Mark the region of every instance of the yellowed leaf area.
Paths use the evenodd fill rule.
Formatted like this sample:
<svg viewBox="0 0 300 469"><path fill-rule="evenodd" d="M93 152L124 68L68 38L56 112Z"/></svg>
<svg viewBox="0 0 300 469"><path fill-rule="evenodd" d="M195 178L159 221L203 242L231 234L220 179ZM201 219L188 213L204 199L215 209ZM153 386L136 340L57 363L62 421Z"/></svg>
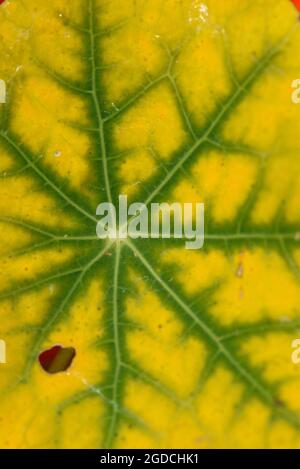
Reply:
<svg viewBox="0 0 300 469"><path fill-rule="evenodd" d="M0 105L0 338L6 342L7 364L0 364L0 448L300 448L300 366L291 361L291 342L300 335L300 138L300 108L291 102L291 83L300 73L300 22L290 0L55 0L51 2L8 0L0 6L0 78L7 83L7 103ZM133 202L205 202L205 244L201 251L187 251L183 242L171 239L105 242L96 238L96 206L102 201L116 201L119 194L127 194ZM76 349L75 359L67 371L50 375L39 366L39 352L58 344Z"/></svg>

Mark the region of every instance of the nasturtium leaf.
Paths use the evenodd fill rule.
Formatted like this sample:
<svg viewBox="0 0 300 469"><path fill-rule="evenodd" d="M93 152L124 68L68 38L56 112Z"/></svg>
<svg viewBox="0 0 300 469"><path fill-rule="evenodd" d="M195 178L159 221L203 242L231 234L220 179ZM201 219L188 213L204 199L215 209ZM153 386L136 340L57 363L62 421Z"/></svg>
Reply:
<svg viewBox="0 0 300 469"><path fill-rule="evenodd" d="M297 10L290 0L71 0L55 0L51 2L11 0L0 6L0 78L7 83L7 102L0 105L0 319L0 338L7 343L7 364L0 364L0 448L145 448L300 447L300 367L291 361L291 342L300 335L300 137L300 108L291 101L291 83L300 75L300 27ZM107 242L96 237L96 206L102 202L117 202L119 194L128 194L130 202L205 202L205 246L199 251L187 251L183 239L144 239ZM65 372L46 374L38 361L41 352L61 343L76 350L76 358Z"/></svg>

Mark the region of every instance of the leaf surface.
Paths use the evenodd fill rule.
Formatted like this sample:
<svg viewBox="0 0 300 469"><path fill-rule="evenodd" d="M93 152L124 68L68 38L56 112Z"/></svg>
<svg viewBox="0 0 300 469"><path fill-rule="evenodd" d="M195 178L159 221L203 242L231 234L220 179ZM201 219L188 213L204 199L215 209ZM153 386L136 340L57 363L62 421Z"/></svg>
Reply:
<svg viewBox="0 0 300 469"><path fill-rule="evenodd" d="M0 6L0 76L8 85L8 102L0 107L0 226L1 230L0 265L0 335L7 343L7 365L1 365L0 446L7 448L189 447L193 448L248 447L300 447L300 369L291 362L291 342L299 336L300 274L299 222L300 218L300 124L298 107L291 103L291 84L300 69L299 24L294 6L288 0L205 0L159 0L61 1L13 0ZM96 239L96 206L103 201L117 202L119 194L128 194L131 202L205 202L206 242L201 251L186 251L183 240L149 239L108 242ZM71 367L64 373L47 374L39 364L39 353L56 345L75 348L76 354Z"/></svg>

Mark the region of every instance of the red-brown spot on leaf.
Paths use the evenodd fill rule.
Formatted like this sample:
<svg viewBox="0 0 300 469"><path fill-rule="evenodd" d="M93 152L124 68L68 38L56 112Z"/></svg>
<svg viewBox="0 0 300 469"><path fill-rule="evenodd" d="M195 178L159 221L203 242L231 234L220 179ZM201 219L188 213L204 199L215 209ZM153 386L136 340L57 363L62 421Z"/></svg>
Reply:
<svg viewBox="0 0 300 469"><path fill-rule="evenodd" d="M49 349L45 350L39 354L39 361L42 368L48 373L53 374L60 372L65 371L69 368L76 354L74 347L65 348L59 345L55 345Z"/></svg>

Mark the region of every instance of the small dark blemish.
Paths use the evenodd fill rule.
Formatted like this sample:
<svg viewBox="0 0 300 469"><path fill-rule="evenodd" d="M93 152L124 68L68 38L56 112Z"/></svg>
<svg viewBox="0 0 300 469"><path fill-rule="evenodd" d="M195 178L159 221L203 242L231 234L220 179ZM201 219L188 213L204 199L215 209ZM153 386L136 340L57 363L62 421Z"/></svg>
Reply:
<svg viewBox="0 0 300 469"><path fill-rule="evenodd" d="M75 348L71 347L65 348L60 345L55 345L49 349L42 351L39 355L39 362L42 368L49 374L53 374L65 371L70 367L76 354Z"/></svg>

